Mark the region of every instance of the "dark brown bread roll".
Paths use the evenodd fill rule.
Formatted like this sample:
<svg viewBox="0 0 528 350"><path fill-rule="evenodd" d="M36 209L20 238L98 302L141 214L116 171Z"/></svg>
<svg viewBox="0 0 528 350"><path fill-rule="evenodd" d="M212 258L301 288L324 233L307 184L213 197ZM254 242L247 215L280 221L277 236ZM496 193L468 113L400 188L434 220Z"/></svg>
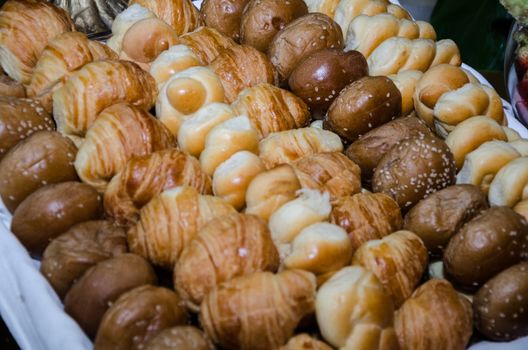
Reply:
<svg viewBox="0 0 528 350"><path fill-rule="evenodd" d="M146 344L144 349L147 350L215 350L214 346L211 342L201 330L193 326L178 326L170 328L164 330Z"/></svg>
<svg viewBox="0 0 528 350"><path fill-rule="evenodd" d="M249 0L204 0L200 10L206 26L211 27L219 31L220 33L229 37L238 42L240 38L240 30L242 14Z"/></svg>

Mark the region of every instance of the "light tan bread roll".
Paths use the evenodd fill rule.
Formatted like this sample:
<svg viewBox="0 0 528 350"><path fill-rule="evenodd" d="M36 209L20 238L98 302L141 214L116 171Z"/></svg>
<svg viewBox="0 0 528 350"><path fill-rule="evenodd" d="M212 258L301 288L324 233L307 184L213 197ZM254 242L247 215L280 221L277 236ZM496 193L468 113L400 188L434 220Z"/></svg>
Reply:
<svg viewBox="0 0 528 350"><path fill-rule="evenodd" d="M202 23L199 10L196 8L190 0L159 0L155 1L145 0L130 0L129 6L137 4L145 8L154 13L157 17L165 22L175 30L178 36L192 31L201 25Z"/></svg>
<svg viewBox="0 0 528 350"><path fill-rule="evenodd" d="M436 54L431 66L432 67L436 66L440 64L448 64L456 66L461 66L462 62L460 51L458 47L454 41L450 39L443 39L436 42Z"/></svg>
<svg viewBox="0 0 528 350"><path fill-rule="evenodd" d="M513 160L500 169L490 184L488 197L491 206L504 206L513 207L518 203L524 200L528 199L528 157L520 157Z"/></svg>
<svg viewBox="0 0 528 350"><path fill-rule="evenodd" d="M107 45L117 53L121 53L122 49L123 36L131 26L135 23L144 19L151 18L157 18L157 16L151 11L137 4L135 4L130 6L116 16L112 24L112 36L107 40Z"/></svg>
<svg viewBox="0 0 528 350"><path fill-rule="evenodd" d="M388 76L394 83L400 92L402 97L402 111L401 115L406 116L410 114L414 109L414 102L413 97L415 93L416 87L423 75L422 71L414 70L406 70L392 75Z"/></svg>
<svg viewBox="0 0 528 350"><path fill-rule="evenodd" d="M201 65L199 59L187 45L174 45L167 50L161 53L151 64L149 72L154 78L159 90L163 85L171 76L188 68Z"/></svg>
<svg viewBox="0 0 528 350"><path fill-rule="evenodd" d="M523 138L512 141L507 142L513 147L524 157L528 156L528 140L526 139L521 139Z"/></svg>
<svg viewBox="0 0 528 350"><path fill-rule="evenodd" d="M522 139L520 133L515 130L512 128L505 126L502 127L508 139L508 142L510 142ZM504 122L507 123L507 119L505 119Z"/></svg>
<svg viewBox="0 0 528 350"><path fill-rule="evenodd" d="M210 27L200 27L195 30L181 36L180 39L181 43L189 47L199 58L202 65L208 65L224 50L235 46L236 44L232 39L220 33L215 29Z"/></svg>
<svg viewBox="0 0 528 350"><path fill-rule="evenodd" d="M528 200L525 200L518 202L513 208L514 211L521 215L527 220L528 220Z"/></svg>
<svg viewBox="0 0 528 350"><path fill-rule="evenodd" d="M287 344L279 348L279 350L309 350L307 349L316 350L331 350L333 349L323 342L304 333L295 336L289 340Z"/></svg>

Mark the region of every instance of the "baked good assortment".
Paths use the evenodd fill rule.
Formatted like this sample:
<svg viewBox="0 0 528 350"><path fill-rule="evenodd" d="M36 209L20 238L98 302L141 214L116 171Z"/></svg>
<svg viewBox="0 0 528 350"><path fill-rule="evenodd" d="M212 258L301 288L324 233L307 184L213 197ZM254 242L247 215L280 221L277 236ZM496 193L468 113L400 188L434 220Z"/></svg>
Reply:
<svg viewBox="0 0 528 350"><path fill-rule="evenodd" d="M12 215L11 230L32 256L41 260L40 270L64 304L65 310L94 342L94 349L385 349L460 349L469 345L471 334L494 340L509 340L528 335L526 318L528 211L528 142L508 127L499 95L462 68L459 50L451 40L437 40L432 25L415 20L402 8L385 0L206 0L200 11L188 0L134 0L115 18L109 43L95 42L75 30L66 13L46 1L10 0L0 9L0 196ZM444 278L435 280L427 268L430 262L444 268ZM460 293L474 293L472 303Z"/></svg>

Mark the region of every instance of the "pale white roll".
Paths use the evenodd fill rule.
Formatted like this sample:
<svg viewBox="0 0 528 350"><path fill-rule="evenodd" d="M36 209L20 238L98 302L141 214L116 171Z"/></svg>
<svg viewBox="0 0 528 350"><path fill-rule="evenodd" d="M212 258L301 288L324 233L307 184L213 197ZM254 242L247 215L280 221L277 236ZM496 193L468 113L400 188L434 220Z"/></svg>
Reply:
<svg viewBox="0 0 528 350"><path fill-rule="evenodd" d="M187 45L174 45L167 50L161 53L151 64L149 72L154 78L160 90L163 84L173 75L188 68L201 65L199 59Z"/></svg>
<svg viewBox="0 0 528 350"><path fill-rule="evenodd" d="M235 113L229 105L223 103L213 102L202 107L182 123L178 132L178 142L180 149L198 158L205 147L205 142L207 135L214 127L223 122L236 116Z"/></svg>
<svg viewBox="0 0 528 350"><path fill-rule="evenodd" d="M245 150L255 153L258 151L258 135L256 131L251 125L249 119L245 116L239 116L228 120L214 127L207 136L205 142L205 147L199 158L202 169L209 175L212 176L217 167L238 151Z"/></svg>
<svg viewBox="0 0 528 350"><path fill-rule="evenodd" d="M124 35L133 24L141 20L149 18L158 18L155 14L147 9L137 4L134 4L126 9L122 12L116 16L112 24L112 37L107 41L107 45L111 48L117 53L121 52L122 48L122 43Z"/></svg>
<svg viewBox="0 0 528 350"><path fill-rule="evenodd" d="M329 272L336 271L349 264L352 258L352 244L345 230L339 226L326 222L320 222L311 225L303 229L294 239L291 246L291 253L284 259L284 267L291 269L300 269L312 272L317 275L321 275Z"/></svg>
<svg viewBox="0 0 528 350"><path fill-rule="evenodd" d="M502 141L490 141L483 144L473 151L467 154L462 168L457 175L457 184L471 184L480 186L484 193L488 193L489 187L495 176L501 168L513 160L521 156L517 150L506 142Z"/></svg>
<svg viewBox="0 0 528 350"><path fill-rule="evenodd" d="M402 116L406 116L414 110L414 102L413 98L418 81L422 78L423 74L421 71L415 70L405 70L407 71L402 71L397 74L388 76L394 83L400 92L402 96Z"/></svg>
<svg viewBox="0 0 528 350"><path fill-rule="evenodd" d="M520 153L522 157L524 157L528 156L528 139L523 139L522 138L512 141L510 141L509 144L513 147Z"/></svg>
<svg viewBox="0 0 528 350"><path fill-rule="evenodd" d="M461 55L458 47L454 41L450 39L443 39L436 42L436 50L435 57L432 63L431 62L431 67L436 66L440 64L448 64L458 66L462 65Z"/></svg>
<svg viewBox="0 0 528 350"><path fill-rule="evenodd" d="M467 119L456 126L452 132L447 137L445 141L454 156L455 162L457 169L461 169L467 154L476 149L485 142L494 140L507 141L507 136L503 129L503 127L494 120L485 116L476 116Z"/></svg>
<svg viewBox="0 0 528 350"><path fill-rule="evenodd" d="M265 171L265 167L259 157L253 153L246 151L240 151L235 153L229 158L218 166L214 172L212 185L214 195L223 199L227 202L232 205L238 210L242 209L245 205L245 197L248 186L255 176Z"/></svg>
<svg viewBox="0 0 528 350"><path fill-rule="evenodd" d="M507 137L509 142L515 141L521 139L521 137L519 133L515 130L506 126L503 126L503 130L505 133ZM505 123L507 120L505 117L504 119Z"/></svg>
<svg viewBox="0 0 528 350"><path fill-rule="evenodd" d="M198 67L192 67L175 74L165 83L158 96L156 103L156 115L169 129L176 136L182 123L182 122L205 105L212 102L224 102L224 90L221 82L217 75L209 68L200 66Z"/></svg>
<svg viewBox="0 0 528 350"><path fill-rule="evenodd" d="M518 203L517 203L513 209L516 212L521 215L527 220L528 220L528 200L524 200Z"/></svg>
<svg viewBox="0 0 528 350"><path fill-rule="evenodd" d="M500 169L494 178L489 188L488 199L491 206L504 206L513 207L519 202L528 199L528 157L520 157L513 160Z"/></svg>

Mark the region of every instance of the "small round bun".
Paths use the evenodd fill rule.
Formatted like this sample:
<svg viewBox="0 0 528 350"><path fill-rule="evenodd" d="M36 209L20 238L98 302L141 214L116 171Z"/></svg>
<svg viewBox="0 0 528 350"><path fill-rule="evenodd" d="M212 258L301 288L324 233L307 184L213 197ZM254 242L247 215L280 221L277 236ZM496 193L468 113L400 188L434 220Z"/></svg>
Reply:
<svg viewBox="0 0 528 350"><path fill-rule="evenodd" d="M400 116L402 99L401 94L397 87L388 77L365 77L356 81L344 88L329 108L327 116L324 121L324 128L334 131L346 142L353 142L361 136L369 131L386 123Z"/></svg>
<svg viewBox="0 0 528 350"><path fill-rule="evenodd" d="M240 38L240 30L242 14L249 0L204 0L201 7L201 12L206 26L211 27L217 30L222 34L238 42Z"/></svg>

